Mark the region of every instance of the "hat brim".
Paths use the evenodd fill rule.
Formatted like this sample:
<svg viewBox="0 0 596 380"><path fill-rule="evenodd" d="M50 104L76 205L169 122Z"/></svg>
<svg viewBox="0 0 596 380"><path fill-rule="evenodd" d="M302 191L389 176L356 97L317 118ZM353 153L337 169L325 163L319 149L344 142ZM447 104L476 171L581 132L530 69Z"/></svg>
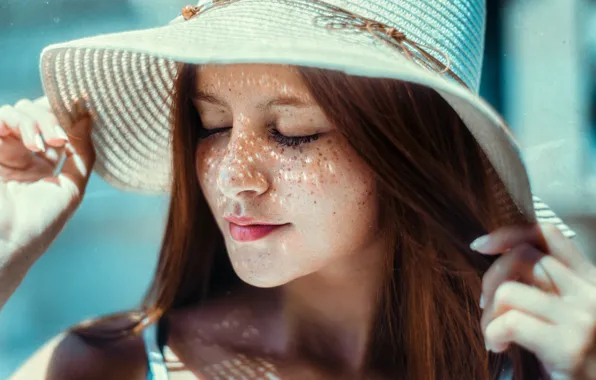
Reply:
<svg viewBox="0 0 596 380"><path fill-rule="evenodd" d="M520 153L504 121L492 107L474 92L440 74L424 69L382 42L367 34L328 30L314 24L315 10L286 4L267 2L237 2L219 10L213 10L187 21L174 23L158 28L97 36L49 46L42 51L40 66L43 87L61 124L68 126L74 109L74 100L84 99L94 121L92 136L97 156L94 170L112 185L125 190L148 193L160 193L169 191L171 163L169 110L171 103L169 95L178 62L197 64L263 63L296 65L343 71L352 75L398 79L434 88L457 112L481 146L520 211L531 221L539 221L528 178ZM570 237L574 233L566 226L560 230Z"/></svg>

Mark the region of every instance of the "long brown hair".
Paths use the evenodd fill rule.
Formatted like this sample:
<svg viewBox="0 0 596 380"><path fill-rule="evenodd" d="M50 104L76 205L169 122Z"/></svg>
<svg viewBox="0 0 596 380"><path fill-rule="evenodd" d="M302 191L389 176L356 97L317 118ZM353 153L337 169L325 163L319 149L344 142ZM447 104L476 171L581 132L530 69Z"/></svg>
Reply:
<svg viewBox="0 0 596 380"><path fill-rule="evenodd" d="M310 68L298 68L303 80L330 120L350 142L353 148L375 173L383 209L382 222L397 232L395 252L387 257L384 285L378 296L379 306L367 362L370 370L387 376L418 380L471 379L488 380L498 376L507 356L489 354L485 348L480 326L481 310L478 305L482 276L493 261L470 250L469 244L473 239L506 223L525 222L504 190L482 150L454 110L433 89L397 80L357 77L334 71ZM173 93L172 121L173 177L169 214L156 274L144 304L147 319L136 330L158 319L169 310L203 302L234 286L239 281L228 259L222 237L199 187L195 169L195 151L199 141L200 119L191 99L196 81L196 66L181 65ZM517 379L540 379L537 358L517 347L513 347L507 352Z"/></svg>

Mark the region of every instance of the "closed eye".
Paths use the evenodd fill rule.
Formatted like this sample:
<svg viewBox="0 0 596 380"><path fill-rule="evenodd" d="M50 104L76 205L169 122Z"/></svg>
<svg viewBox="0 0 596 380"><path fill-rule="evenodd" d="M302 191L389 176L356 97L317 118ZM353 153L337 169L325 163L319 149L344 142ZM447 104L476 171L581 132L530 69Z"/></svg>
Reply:
<svg viewBox="0 0 596 380"><path fill-rule="evenodd" d="M284 135L276 129L270 129L269 131L271 139L272 139L282 146L288 147L292 147L304 144L309 143L318 139L321 134L316 134L301 136L288 136Z"/></svg>
<svg viewBox="0 0 596 380"><path fill-rule="evenodd" d="M318 133L309 135L299 136L288 136L283 134L279 131L271 124L268 131L270 139L274 141L281 146L286 147L293 147L304 144L309 143L318 139L322 134ZM201 128L200 133L200 138L204 139L217 134L229 131L233 127L223 127L221 128L209 129Z"/></svg>

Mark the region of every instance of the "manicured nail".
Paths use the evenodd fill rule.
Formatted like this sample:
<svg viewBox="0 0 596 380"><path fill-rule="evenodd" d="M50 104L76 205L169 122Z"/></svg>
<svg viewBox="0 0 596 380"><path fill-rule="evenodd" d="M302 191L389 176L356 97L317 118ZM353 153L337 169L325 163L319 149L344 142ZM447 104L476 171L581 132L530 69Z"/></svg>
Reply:
<svg viewBox="0 0 596 380"><path fill-rule="evenodd" d="M483 295L482 294L479 300L479 307L482 309L486 308L485 307L485 300Z"/></svg>
<svg viewBox="0 0 596 380"><path fill-rule="evenodd" d="M473 241L470 245L470 247L471 249L476 251L482 248L489 240L489 235L486 235L479 237Z"/></svg>
<svg viewBox="0 0 596 380"><path fill-rule="evenodd" d="M40 134L36 134L34 138L35 145L38 150L42 152L46 151L45 150L44 144Z"/></svg>
<svg viewBox="0 0 596 380"><path fill-rule="evenodd" d="M50 147L49 146L46 150L45 154L48 159L56 161L59 159L59 155L57 151L54 149Z"/></svg>
<svg viewBox="0 0 596 380"><path fill-rule="evenodd" d="M67 141L69 140L67 135L64 130L60 126L56 125L55 127L54 125L54 132L57 138L63 139L63 140Z"/></svg>

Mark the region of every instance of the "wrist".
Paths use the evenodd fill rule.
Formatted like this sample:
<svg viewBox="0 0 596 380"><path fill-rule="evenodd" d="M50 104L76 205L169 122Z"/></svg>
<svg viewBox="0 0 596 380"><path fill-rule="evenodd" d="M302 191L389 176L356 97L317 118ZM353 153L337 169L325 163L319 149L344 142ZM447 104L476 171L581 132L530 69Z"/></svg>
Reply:
<svg viewBox="0 0 596 380"><path fill-rule="evenodd" d="M38 252L34 250L21 248L10 245L4 241L0 241L0 309L15 291L25 277L31 267L44 251Z"/></svg>

